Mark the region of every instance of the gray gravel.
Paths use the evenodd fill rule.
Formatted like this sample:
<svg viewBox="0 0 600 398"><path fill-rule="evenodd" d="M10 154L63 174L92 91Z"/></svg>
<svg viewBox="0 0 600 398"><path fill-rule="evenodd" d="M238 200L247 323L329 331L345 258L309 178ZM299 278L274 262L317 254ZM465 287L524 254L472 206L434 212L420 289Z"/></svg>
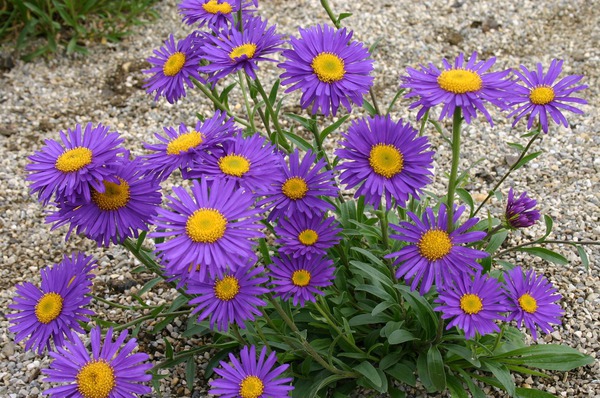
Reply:
<svg viewBox="0 0 600 398"><path fill-rule="evenodd" d="M493 1L413 1L371 0L356 2L331 0L334 11L355 13L346 23L355 29L355 36L369 44L381 40L375 58L375 90L381 104L390 103L405 67L430 62L439 65L442 58L452 59L460 52L478 51L483 58L497 56L497 68L526 66L533 67L538 61L547 66L552 58L565 59L564 73L585 74L587 105L583 116L569 115L570 128L554 128L534 149L546 152L506 182L520 191L526 190L539 201L541 210L555 219L554 239L597 240L600 235L600 188L598 172L600 165L600 110L600 13L595 0L497 2ZM100 263L94 292L127 305L132 299L126 294L139 289L147 276L130 274L135 261L119 248L100 249L92 242L75 236L64 242L65 229L50 232L43 220L43 208L29 195L24 171L28 156L41 147L45 138L56 138L59 130L90 121L109 125L120 132L133 153L142 153L141 141L150 141L153 133L167 126L195 122L197 112L209 116L212 108L199 92L188 92L188 97L175 106L164 101L154 102L141 88L146 59L172 31L178 38L190 32L179 21L174 0L161 1L156 7L161 19L135 28L134 34L119 44L89 43L89 57L58 55L54 58L26 63L16 60L14 69L0 72L0 308L8 312L16 283L26 281L39 282L38 269L61 260L62 254L77 249L94 255ZM529 257L516 257L516 261L544 273L563 293L564 324L543 341L568 345L596 357L600 349L598 339L600 316L599 247L587 247L591 267L586 271L572 247L554 246L571 261L568 266L557 266ZM463 167L483 158L472 170L469 188L478 201L506 169L514 153L504 142L518 140L523 124L512 130L509 122L496 113L497 126L493 129L480 118L465 128ZM15 344L6 319L0 316L0 397L36 397L48 387L39 371L50 363L47 359L24 351L22 345ZM597 363L566 373L553 373L549 379L516 377L517 383L561 396L600 397L600 371ZM261 12L285 34L295 34L298 27L328 21L317 0L263 0ZM431 189L439 191L443 186L444 174L449 168L449 147L433 133L431 138L436 154L436 178ZM193 396L185 386L184 368L178 367L162 381L159 396ZM94 309L114 322L126 322L138 315L101 306ZM144 296L148 303L158 304L175 296L173 290L158 287ZM162 338L152 339L141 337L153 360L159 360L165 348ZM163 334L179 349L186 348L178 339L186 320L179 320ZM193 397L206 396L201 370L209 357L198 358L199 376ZM514 244L543 234L542 224L514 236ZM394 109L393 116L414 121L415 112L408 112L405 99ZM269 82L276 67L263 66L263 80ZM298 97L291 94L286 106L293 110ZM501 203L492 202L490 209L500 211ZM238 96L231 103L242 111ZM203 343L195 340L185 342L189 347ZM426 396L411 389L408 396ZM496 391L488 390L489 396L503 396Z"/></svg>

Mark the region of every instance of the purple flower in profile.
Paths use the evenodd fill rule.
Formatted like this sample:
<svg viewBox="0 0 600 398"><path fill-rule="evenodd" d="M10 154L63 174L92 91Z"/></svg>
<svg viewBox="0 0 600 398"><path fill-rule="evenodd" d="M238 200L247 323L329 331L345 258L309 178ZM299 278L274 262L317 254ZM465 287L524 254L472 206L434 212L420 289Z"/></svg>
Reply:
<svg viewBox="0 0 600 398"><path fill-rule="evenodd" d="M512 188L510 188L507 203L505 214L505 220L508 227L513 229L529 227L533 225L539 220L541 216L538 210L535 209L537 201L528 197L526 192L524 192L517 198L514 197Z"/></svg>
<svg viewBox="0 0 600 398"><path fill-rule="evenodd" d="M239 132L232 118L227 118L227 114L217 110L213 116L203 121L198 121L194 127L189 127L182 123L179 127L178 132L173 127L165 127L166 138L156 132L155 137L161 142L157 144L144 144L145 148L155 153L143 157L144 167L148 173L154 174L159 181L164 181L176 169L181 169L184 178L191 178L188 173L191 168L207 159L211 154L221 152L219 145Z"/></svg>
<svg viewBox="0 0 600 398"><path fill-rule="evenodd" d="M522 73L517 70L513 71L523 85L516 84L513 90L513 95L510 99L510 105L520 105L508 117L516 116L512 127L523 117L528 116L527 129L531 129L534 121L538 116L543 132L548 134L548 114L556 124L568 127L568 122L562 112L564 110L583 115L583 111L568 103L588 104L586 100L572 96L573 93L586 89L588 85L577 85L584 75L569 75L556 82L558 77L562 71L563 60L553 59L547 72L545 75L541 63L537 64L537 71L529 71L525 66L521 65Z"/></svg>
<svg viewBox="0 0 600 398"><path fill-rule="evenodd" d="M234 24L234 16L240 9L244 12L246 12L247 5L238 0L183 0L178 4L178 8L184 22L189 25L197 24L200 28L206 25L214 31L226 28Z"/></svg>
<svg viewBox="0 0 600 398"><path fill-rule="evenodd" d="M257 267L239 266L236 272L217 270L216 275L207 277L205 281L188 280L187 293L199 296L190 300L189 304L194 307L192 314L200 313L197 319L200 321L210 317L210 326L213 330L216 323L217 331L227 331L230 324L235 324L245 329L244 322L248 320L252 321L262 312L256 307L261 307L267 304L260 296L270 291L260 285L268 281L267 277L260 276L264 271L264 267Z"/></svg>
<svg viewBox="0 0 600 398"><path fill-rule="evenodd" d="M547 335L553 331L551 324L561 324L560 318L564 313L559 305L555 303L562 298L562 297L547 279L542 275L538 275L531 269L524 275L521 267L515 267L507 275L505 287L508 299L508 313L507 321L515 320L519 328L524 324L530 332L534 340L537 340L537 326Z"/></svg>
<svg viewBox="0 0 600 398"><path fill-rule="evenodd" d="M67 240L74 229L77 233L81 233L103 246L122 243L126 238L138 236L138 230L147 231L149 219L157 214L157 209L161 202L160 186L157 181L144 175L139 158L132 161L123 161L115 171L113 176L117 179L118 183L103 181L104 189L102 193L92 188L91 201L86 201L82 196L73 200L57 203L58 210L47 217L47 223L54 223L52 230L69 223L69 230L66 236Z"/></svg>
<svg viewBox="0 0 600 398"><path fill-rule="evenodd" d="M210 274L214 275L218 269L225 270L228 265L233 271L242 258L249 259L256 258L251 239L263 236L259 214L261 210L254 207L254 195L244 189L235 187L235 181L214 180L210 188L206 179L192 181L191 195L182 187L173 187L176 196L167 196L170 202L167 209L158 209L158 215L152 222L158 228L148 236L172 238L156 245L157 253L168 262L178 262L186 267L197 264L210 267Z"/></svg>
<svg viewBox="0 0 600 398"><path fill-rule="evenodd" d="M345 140L342 144L342 149L336 150L336 155L345 161L337 167L342 170L340 180L350 189L360 185L355 194L355 198L364 194L366 202L371 204L377 209L385 195L387 211L392 207L392 197L398 205L403 205L408 199L409 194L416 198L419 197L420 189L431 181L431 171L433 156L433 151L428 151L429 145L427 137L417 137L417 131L407 122L404 126L401 121L393 122L389 116L361 119L353 123L346 134L342 134Z"/></svg>
<svg viewBox="0 0 600 398"><path fill-rule="evenodd" d="M71 336L71 342L54 352L48 354L54 359L49 368L41 371L48 375L43 381L61 383L62 385L48 389L43 393L55 398L72 397L134 398L142 394L148 394L152 391L150 387L142 384L151 380L152 376L147 372L153 365L148 362L149 356L144 353L132 353L137 348L136 339L132 338L123 345L128 335L128 331L124 331L113 340L113 329L109 328L102 343L101 338L101 330L99 326L91 330L91 352L78 335L73 332Z"/></svg>
<svg viewBox="0 0 600 398"><path fill-rule="evenodd" d="M502 109L509 109L504 99L515 84L510 80L504 79L510 74L510 69L498 72L488 72L495 62L495 57L485 61L477 61L477 54L475 51L466 62L462 53L455 59L454 65L450 64L447 60L443 59L443 71L439 69L431 63L426 67L421 65L421 70L411 68L407 69L408 76L403 76L401 87L410 89L409 93L405 95L406 98L419 97L417 101L410 105L410 109L421 107L417 116L418 121L430 109L440 104L443 106L439 119L452 118L457 107L462 109L462 113L467 123L477 116L477 110L484 114L489 123L493 125L492 117L484 106L485 102L491 103Z"/></svg>
<svg viewBox="0 0 600 398"><path fill-rule="evenodd" d="M49 139L45 141L46 146L29 157L30 162L25 168L30 173L26 180L31 181L31 192L38 195L40 201L46 205L54 194L56 200L70 199L80 196L89 201L91 197L91 189L95 189L100 192L104 191L103 180L115 182L113 176L115 166L123 159L120 155L125 151L118 146L124 141L117 132L109 132L109 128L100 124L95 127L89 122L83 131L81 125L77 124L74 130L68 129L67 132L60 131L61 142Z"/></svg>
<svg viewBox="0 0 600 398"><path fill-rule="evenodd" d="M478 218L472 218L448 233L448 217L445 204L441 204L437 217L431 208L426 209L421 219L413 213L407 212L413 223L403 221L398 225L390 224L391 228L398 234L390 234L390 237L409 243L398 251L385 256L387 258L397 257L393 264L398 265L396 277L410 281L411 290L416 290L420 282L419 292L423 295L428 292L434 283L439 291L444 289L454 279L464 274L471 275L477 270L481 270L481 265L475 260L489 256L486 252L459 245L479 241L487 234L482 231L467 231L478 222ZM454 211L453 224L457 223L466 207L460 206Z"/></svg>
<svg viewBox="0 0 600 398"><path fill-rule="evenodd" d="M292 298L294 305L304 306L305 302L309 301L316 302L315 294L324 295L320 288L332 285L333 283L335 269L333 265L333 261L327 258L314 256L310 258L302 256L295 258L280 254L281 258L273 258L274 263L270 265L270 274L273 286L273 291L276 297L281 297L286 301Z"/></svg>
<svg viewBox="0 0 600 398"><path fill-rule="evenodd" d="M224 30L215 36L207 35L203 49L205 60L211 61L209 65L201 67L202 71L211 74L209 81L215 82L242 69L251 79L256 79L256 71L258 67L258 61L276 61L266 56L279 51L283 42L281 36L275 33L275 26L267 27L267 20L263 21L260 17L245 18L241 32L235 26L228 30Z"/></svg>
<svg viewBox="0 0 600 398"><path fill-rule="evenodd" d="M272 184L274 178L279 172L282 165L281 154L277 152L275 147L267 142L263 137L258 134L247 137L237 134L233 139L223 142L221 151L212 153L199 167L189 173L190 178L205 176L212 178L222 178L236 181L237 186L244 187L253 192L264 189Z"/></svg>
<svg viewBox="0 0 600 398"><path fill-rule="evenodd" d="M41 287L39 288L28 282L17 285L15 303L8 306L20 312L6 315L12 324L9 330L16 333L15 340L19 342L29 337L25 345L26 350L32 349L41 354L45 348L52 352L50 341L51 339L56 347L62 347L65 343L65 338L71 337L71 331L84 332L79 322L89 322L88 316L95 313L85 308L92 299L86 294L90 293L91 280L93 276L90 271L96 267L96 263L91 256L86 256L81 253L74 253L69 257L65 255L62 261L52 267L46 267L41 270Z"/></svg>
<svg viewBox="0 0 600 398"><path fill-rule="evenodd" d="M222 378L210 381L211 389L208 394L217 395L224 398L287 398L294 387L288 384L294 379L290 378L277 378L290 366L286 364L273 368L278 360L274 351L267 358L266 347L262 348L258 360L256 356L256 346L243 347L239 359L230 353L229 357L230 363L220 360L220 368L215 368L214 372Z"/></svg>
<svg viewBox="0 0 600 398"><path fill-rule="evenodd" d="M274 177L275 182L264 192L265 199L259 202L259 206L268 203L272 206L272 210L268 217L268 221L284 216L290 216L298 212L310 217L321 212L335 209L330 203L321 198L321 196L335 197L338 192L333 179L333 173L329 170L321 171L325 166L325 160L321 159L315 163L316 155L308 151L300 163L298 149L289 154L289 166L283 166L280 173Z"/></svg>
<svg viewBox="0 0 600 398"><path fill-rule="evenodd" d="M286 70L281 74L282 84L286 85L293 84L285 92L289 92L299 89L303 92L301 100L301 105L304 110L312 104L311 112L314 116L320 111L327 117L331 112L335 116L341 103L350 112L352 103L362 105L364 96L369 90L373 83L373 77L369 75L373 69L373 62L367 49L362 43L351 41L353 32L346 33L346 29L337 30L327 25L319 25L306 29L299 28L300 38L290 37L291 49L285 50L282 54L287 60L277 66Z"/></svg>
<svg viewBox="0 0 600 398"><path fill-rule="evenodd" d="M337 235L342 231L334 217L323 218L324 215L308 217L301 213L292 214L288 219L279 218L278 225L274 228L275 234L280 237L275 241L281 245L280 251L289 255L295 258L304 256L310 259L313 256L320 258L326 254L328 249L332 247L339 242L341 238Z"/></svg>
<svg viewBox="0 0 600 398"><path fill-rule="evenodd" d="M201 61L201 56L195 43L195 35L193 34L175 43L173 34L165 41L165 45L158 50L154 50L155 56L150 57L146 60L153 65L150 69L144 71L144 73L153 74L147 78L143 87L146 88L148 93L156 92L155 99L157 101L160 96L164 96L169 103L173 103L186 94L184 86L193 87L192 79L202 82L205 80L199 75L198 69Z"/></svg>
<svg viewBox="0 0 600 398"><path fill-rule="evenodd" d="M506 298L498 281L487 276L483 276L478 272L472 277L465 273L454 279L454 284L449 284L442 290L435 302L441 304L434 309L442 313L441 318L446 319L454 318L447 325L446 330L455 326L464 331L466 339L471 339L478 333L482 335L501 331L495 321L505 319L502 313L507 311Z"/></svg>

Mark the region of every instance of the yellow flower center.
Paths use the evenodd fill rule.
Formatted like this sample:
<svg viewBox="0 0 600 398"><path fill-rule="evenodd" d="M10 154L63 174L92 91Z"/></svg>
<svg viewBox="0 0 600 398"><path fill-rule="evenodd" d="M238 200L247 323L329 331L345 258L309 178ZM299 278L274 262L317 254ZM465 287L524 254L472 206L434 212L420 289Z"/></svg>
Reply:
<svg viewBox="0 0 600 398"><path fill-rule="evenodd" d="M460 300L460 307L464 313L471 315L479 313L483 308L483 304L479 296L475 294L464 294Z"/></svg>
<svg viewBox="0 0 600 398"><path fill-rule="evenodd" d="M326 52L323 52L314 57L311 66L314 72L320 81L327 83L331 83L336 82L342 79L346 73L343 59L334 54Z"/></svg>
<svg viewBox="0 0 600 398"><path fill-rule="evenodd" d="M221 13L222 14L228 14L232 12L232 7L228 2L224 2L220 4L215 0L210 0L210 1L202 5L202 8L207 12L213 14Z"/></svg>
<svg viewBox="0 0 600 398"><path fill-rule="evenodd" d="M193 241L197 243L213 243L220 239L225 233L227 222L226 218L216 209L206 208L202 208L195 211L188 219L186 223L186 233L191 239Z"/></svg>
<svg viewBox="0 0 600 398"><path fill-rule="evenodd" d="M225 301L229 301L236 297L237 294L239 293L240 287L238 279L231 275L227 275L222 280L218 280L215 282L214 289L215 296L220 300Z"/></svg>
<svg viewBox="0 0 600 398"><path fill-rule="evenodd" d="M307 229L303 231L298 235L298 240L303 244L309 246L314 245L317 241L319 236L318 236L317 232L311 229Z"/></svg>
<svg viewBox="0 0 600 398"><path fill-rule="evenodd" d="M460 69L444 70L438 78L437 81L440 87L445 90L457 94L463 94L469 92L475 92L481 89L483 84L480 75L470 70Z"/></svg>
<svg viewBox="0 0 600 398"><path fill-rule="evenodd" d="M302 287L309 285L311 278L311 273L308 271L303 269L301 270L297 270L293 272L292 277L292 282L295 286Z"/></svg>
<svg viewBox="0 0 600 398"><path fill-rule="evenodd" d="M116 385L114 371L111 365L101 359L102 360L93 361L89 362L81 368L76 377L78 392L86 398L107 398Z"/></svg>
<svg viewBox="0 0 600 398"><path fill-rule="evenodd" d="M377 144L372 147L369 157L369 162L374 172L386 178L390 178L402 171L403 167L403 155L395 146L387 144Z"/></svg>
<svg viewBox="0 0 600 398"><path fill-rule="evenodd" d="M63 300L62 296L57 293L51 292L43 295L38 301L35 307L35 314L37 319L40 323L47 324L57 318L61 313L63 306Z"/></svg>
<svg viewBox="0 0 600 398"><path fill-rule="evenodd" d="M520 307L526 312L532 314L536 312L538 305L537 307L537 302L535 298L529 294L525 292L518 300Z"/></svg>
<svg viewBox="0 0 600 398"><path fill-rule="evenodd" d="M308 187L304 179L300 177L293 177L286 180L282 186L282 193L291 199L295 200L304 198L308 191Z"/></svg>
<svg viewBox="0 0 600 398"><path fill-rule="evenodd" d="M238 155L228 155L219 159L218 163L219 167L223 173L232 176L241 177L250 170L250 162L246 157Z"/></svg>
<svg viewBox="0 0 600 398"><path fill-rule="evenodd" d="M443 258L448 254L453 246L450 238L446 231L435 229L431 229L424 233L417 244L420 254L428 260L433 261Z"/></svg>
<svg viewBox="0 0 600 398"><path fill-rule="evenodd" d="M229 55L231 59L231 60L235 60L243 55L246 55L248 59L251 59L254 55L257 48L256 44L251 43L247 43L233 48Z"/></svg>
<svg viewBox="0 0 600 398"><path fill-rule="evenodd" d="M551 102L555 98L555 93L552 87L546 86L538 86L531 90L529 96L530 100L533 104L540 105L545 105Z"/></svg>
<svg viewBox="0 0 600 398"><path fill-rule="evenodd" d="M105 190L102 194L94 189L93 189L91 194L92 200L98 207L100 209L106 211L117 210L127 205L130 198L129 184L119 177L120 184L104 181L103 183Z"/></svg>
<svg viewBox="0 0 600 398"><path fill-rule="evenodd" d="M260 378L256 376L247 376L240 382L239 387L239 394L241 398L256 398L260 397L263 393L264 389L264 384Z"/></svg>
<svg viewBox="0 0 600 398"><path fill-rule="evenodd" d="M58 157L55 163L55 168L60 171L64 173L72 172L77 171L87 165L91 163L92 159L92 151L85 147L77 147L66 151Z"/></svg>
<svg viewBox="0 0 600 398"><path fill-rule="evenodd" d="M192 132L184 133L170 141L167 147L166 151L168 155L177 155L182 152L186 152L192 148L199 146L203 141L203 136L200 132L194 131L190 131Z"/></svg>
<svg viewBox="0 0 600 398"><path fill-rule="evenodd" d="M163 72L165 76L174 76L178 74L185 64L186 58L185 54L181 52L176 52L169 56L169 57L163 66Z"/></svg>

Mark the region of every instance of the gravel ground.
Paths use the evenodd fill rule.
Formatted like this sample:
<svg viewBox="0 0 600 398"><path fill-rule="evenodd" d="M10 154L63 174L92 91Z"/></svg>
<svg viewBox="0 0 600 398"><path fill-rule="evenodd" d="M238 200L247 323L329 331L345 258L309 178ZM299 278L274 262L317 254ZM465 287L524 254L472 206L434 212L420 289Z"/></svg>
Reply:
<svg viewBox="0 0 600 398"><path fill-rule="evenodd" d="M452 59L460 52L478 51L482 58L497 57L497 69L522 65L533 67L538 61L547 66L552 58L565 59L564 73L585 74L587 105L583 116L569 116L570 128L555 128L534 146L545 153L508 181L519 191L526 190L540 202L541 210L555 219L554 239L597 240L600 235L600 188L598 172L600 165L600 112L596 106L600 99L600 13L595 0L536 1L524 0L518 2L369 0L357 2L331 0L334 11L355 13L346 23L355 29L355 37L369 44L381 40L375 57L375 91L381 104L389 103L406 67L431 62L439 66L442 58ZM185 100L174 106L164 101L155 102L141 89L145 60L171 32L180 37L189 32L179 21L174 0L163 0L156 7L161 19L135 28L134 34L119 44L91 43L89 57L58 55L52 59L25 63L15 60L14 68L0 71L0 308L7 312L18 281L39 282L39 268L60 261L63 254L76 249L95 255L100 264L94 292L127 305L131 300L128 294L140 288L148 276L131 274L133 260L119 247L97 248L92 242L75 236L65 243L65 229L50 232L43 220L43 209L28 193L24 170L28 156L43 145L44 138L57 138L57 131L90 121L111 126L123 135L127 147L137 154L142 152L141 142L151 140L152 134L167 126L194 122L196 113L210 115L211 107L199 92L190 92ZM543 341L569 345L595 357L600 350L598 339L600 317L599 246L587 246L591 267L586 271L574 250L568 246L557 247L571 262L566 266L558 266L523 256L516 260L543 273L562 291L565 323ZM493 129L480 118L465 128L463 168L483 158L473 169L468 188L479 201L508 166L515 154L504 142L518 140L520 130L510 128L510 122L496 114L497 126ZM15 344L4 316L0 318L0 397L36 397L49 387L40 371L50 363ZM600 371L597 363L566 373L553 373L550 378L517 378L517 383L563 396L600 397ZM277 25L280 32L288 35L297 33L297 27L328 21L317 0L262 0L261 14ZM185 386L184 368L178 367L162 381L159 396L207 396L202 370L210 356L198 358L199 373L193 394ZM438 190L443 186L443 172L449 169L449 148L439 137L431 136L436 155L437 176L431 189ZM203 343L199 340L179 342L179 334L183 329L183 318L163 333L177 350ZM142 347L153 359L159 360L165 351L162 338L141 335ZM139 315L96 305L95 311L116 322L127 322ZM158 287L142 297L150 304L158 304L175 296L173 290ZM413 121L416 113L407 111L407 101L401 101L392 114ZM514 236L514 243L530 239L543 231L542 225ZM272 79L274 66L262 66L263 81ZM298 97L291 95L286 106L293 110ZM427 395L412 389L407 395L416 397ZM241 111L238 96L231 103ZM503 396L497 392L488 390L489 396ZM502 204L491 203L497 210Z"/></svg>

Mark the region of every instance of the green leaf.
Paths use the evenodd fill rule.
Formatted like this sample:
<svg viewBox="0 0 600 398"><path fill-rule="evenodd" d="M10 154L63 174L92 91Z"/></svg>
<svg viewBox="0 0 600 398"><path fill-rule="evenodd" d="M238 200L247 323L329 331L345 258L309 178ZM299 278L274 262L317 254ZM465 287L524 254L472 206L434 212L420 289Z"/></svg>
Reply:
<svg viewBox="0 0 600 398"><path fill-rule="evenodd" d="M417 293L410 290L408 286L399 284L393 285L401 294L407 302L414 312L420 324L424 331L424 336L420 337L425 340L433 338L436 334L439 320L430 304L424 297Z"/></svg>
<svg viewBox="0 0 600 398"><path fill-rule="evenodd" d="M405 365L400 363L397 363L392 366L386 369L385 368L385 372L400 382L407 384L411 386L416 386L416 378L412 369Z"/></svg>
<svg viewBox="0 0 600 398"><path fill-rule="evenodd" d="M305 151L315 151L315 149L312 145L302 138L290 132L284 130L283 132L287 139L289 139L293 144L302 149Z"/></svg>
<svg viewBox="0 0 600 398"><path fill-rule="evenodd" d="M461 379L451 375L447 375L447 386L452 398L468 398L468 395L464 387Z"/></svg>
<svg viewBox="0 0 600 398"><path fill-rule="evenodd" d="M412 333L404 329L394 330L390 335L389 334L388 341L390 345L400 344L409 341L418 340L419 338L414 336Z"/></svg>
<svg viewBox="0 0 600 398"><path fill-rule="evenodd" d="M277 95L280 83L280 79L277 79L272 88L269 94L268 98L271 105L274 105L276 101L277 97Z"/></svg>
<svg viewBox="0 0 600 398"><path fill-rule="evenodd" d="M370 314L360 314L355 316L349 320L349 325L352 326L369 325L371 324L384 323L389 320L388 317L382 315L374 316Z"/></svg>
<svg viewBox="0 0 600 398"><path fill-rule="evenodd" d="M511 142L507 142L507 145L518 150L518 151L522 152L525 148L522 144Z"/></svg>
<svg viewBox="0 0 600 398"><path fill-rule="evenodd" d="M493 360L487 359L482 359L482 362L485 368L487 368L502 385L511 397L515 395L516 387L509 370L502 364Z"/></svg>
<svg viewBox="0 0 600 398"><path fill-rule="evenodd" d="M523 252L529 253L533 255L537 256L547 261L552 262L559 265L564 265L568 264L568 260L563 256L551 250L545 248L537 247L524 247L516 250Z"/></svg>
<svg viewBox="0 0 600 398"><path fill-rule="evenodd" d="M432 383L437 391L444 391L446 388L446 376L444 367L444 363L440 352L437 346L431 346L427 353L427 366L430 379Z"/></svg>
<svg viewBox="0 0 600 398"><path fill-rule="evenodd" d="M165 357L172 360L173 358L173 349L171 343L165 338L163 338L163 340L165 344Z"/></svg>
<svg viewBox="0 0 600 398"><path fill-rule="evenodd" d="M371 311L371 315L375 316L378 315L383 312L387 309L395 305L396 305L396 303L389 301L385 301L380 303Z"/></svg>
<svg viewBox="0 0 600 398"><path fill-rule="evenodd" d="M518 364L540 369L562 371L568 371L578 367L590 364L594 362L593 358L578 351L568 346L552 344L544 344L525 347L503 353L495 356L495 360L500 360L509 364Z"/></svg>
<svg viewBox="0 0 600 398"><path fill-rule="evenodd" d="M317 397L318 392L325 387L330 384L336 381L344 379L346 377L343 375L333 374L320 381L319 383L314 385L314 386L310 391L309 396L310 398Z"/></svg>
<svg viewBox="0 0 600 398"><path fill-rule="evenodd" d="M337 21L336 25L340 25L338 24L344 19L351 17L354 14L350 13L340 13L337 19Z"/></svg>
<svg viewBox="0 0 600 398"><path fill-rule="evenodd" d="M429 375L429 372L427 364L427 353L421 352L417 360L417 366L418 376L421 382L425 388L428 392L435 392L436 390Z"/></svg>
<svg viewBox="0 0 600 398"><path fill-rule="evenodd" d="M362 105L363 107L367 112L372 117L376 115L377 113L375 109L368 100L364 99L363 98L363 103Z"/></svg>
<svg viewBox="0 0 600 398"><path fill-rule="evenodd" d="M589 271L589 260L586 252L584 248L580 245L575 245L583 265L585 267L586 271Z"/></svg>
<svg viewBox="0 0 600 398"><path fill-rule="evenodd" d="M470 216L472 216L474 209L474 202L469 192L463 188L456 188L456 193L462 201L466 203L469 207L470 211Z"/></svg>
<svg viewBox="0 0 600 398"><path fill-rule="evenodd" d="M504 230L502 230L492 235L492 236L489 241L487 247L486 245L485 251L491 254L495 253L498 248L500 248L503 243L506 239L508 235L508 231Z"/></svg>
<svg viewBox="0 0 600 398"><path fill-rule="evenodd" d="M457 369L463 378L464 381L467 385L471 393L473 398L486 398L486 396L484 392L473 382L471 375L462 369Z"/></svg>
<svg viewBox="0 0 600 398"><path fill-rule="evenodd" d="M153 288L156 284L160 283L163 279L161 277L157 277L147 282L137 293L137 295L141 297L144 294Z"/></svg>
<svg viewBox="0 0 600 398"><path fill-rule="evenodd" d="M552 231L553 225L553 220L550 216L546 215L544 215L545 229L545 233L543 237L540 239L542 240L549 236Z"/></svg>
<svg viewBox="0 0 600 398"><path fill-rule="evenodd" d="M325 138L332 132L339 128L350 116L351 115L345 115L329 126L323 130L320 134L319 138L321 143L324 142Z"/></svg>
<svg viewBox="0 0 600 398"><path fill-rule="evenodd" d="M532 160L536 158L542 154L542 153L543 152L539 151L527 155L522 158L516 165L515 163L513 170L516 170L520 168Z"/></svg>
<svg viewBox="0 0 600 398"><path fill-rule="evenodd" d="M472 351L463 346L458 345L454 344L444 344L444 348L451 354L455 355L465 360L470 363L478 369L481 365L481 364L478 358L474 356Z"/></svg>
<svg viewBox="0 0 600 398"><path fill-rule="evenodd" d="M194 382L196 375L197 368L196 363L193 357L190 357L187 362L185 371L186 379L186 383L189 390L191 391L193 390Z"/></svg>
<svg viewBox="0 0 600 398"><path fill-rule="evenodd" d="M353 368L365 377L368 382L377 388L383 387L383 382L378 371L371 363L367 361L363 361L358 365Z"/></svg>
<svg viewBox="0 0 600 398"><path fill-rule="evenodd" d="M530 388L516 388L516 393L515 398L555 398L556 396L547 392L541 390Z"/></svg>

